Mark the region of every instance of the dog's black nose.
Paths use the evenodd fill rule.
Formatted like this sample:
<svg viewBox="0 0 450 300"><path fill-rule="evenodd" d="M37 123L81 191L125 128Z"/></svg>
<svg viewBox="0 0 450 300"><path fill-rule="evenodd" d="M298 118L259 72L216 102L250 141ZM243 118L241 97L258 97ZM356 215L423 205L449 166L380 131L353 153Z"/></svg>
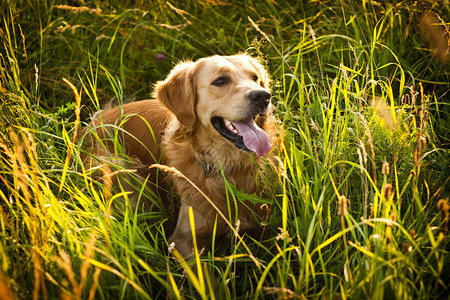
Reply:
<svg viewBox="0 0 450 300"><path fill-rule="evenodd" d="M271 94L268 92L264 90L259 90L255 91L251 91L249 94L249 99L256 104L261 107L266 107L269 105L271 97Z"/></svg>

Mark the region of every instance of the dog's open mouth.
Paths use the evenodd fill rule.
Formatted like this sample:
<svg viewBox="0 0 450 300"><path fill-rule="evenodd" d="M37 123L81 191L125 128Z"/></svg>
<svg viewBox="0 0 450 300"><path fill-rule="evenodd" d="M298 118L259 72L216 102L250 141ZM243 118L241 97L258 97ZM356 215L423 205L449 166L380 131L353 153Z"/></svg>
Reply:
<svg viewBox="0 0 450 300"><path fill-rule="evenodd" d="M271 144L270 139L266 132L259 127L258 126L253 118L242 121L232 121L216 116L211 119L213 127L224 137L234 143L237 148L246 151L251 151L260 156L264 156L268 154L271 149Z"/></svg>

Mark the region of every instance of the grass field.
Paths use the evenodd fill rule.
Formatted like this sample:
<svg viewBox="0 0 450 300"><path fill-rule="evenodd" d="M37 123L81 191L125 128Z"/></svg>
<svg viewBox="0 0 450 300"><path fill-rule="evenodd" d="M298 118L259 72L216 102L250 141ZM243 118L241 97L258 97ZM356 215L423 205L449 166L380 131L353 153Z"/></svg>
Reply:
<svg viewBox="0 0 450 300"><path fill-rule="evenodd" d="M280 298L323 299L448 299L450 295L450 245L448 235L450 216L450 90L450 55L448 51L450 5L449 1L287 1L283 0L239 1L189 0L185 1L2 0L0 8L0 299L155 299L159 298L214 299ZM214 250L200 257L210 276L195 277L187 263L175 252L169 252L167 240L174 225L176 206L149 212L129 204L126 192L111 190L92 178L82 167L77 132L89 122L90 115L111 101L116 104L148 98L156 81L163 79L177 61L217 54L227 55L245 51L263 60L271 74L275 114L286 131L283 161L286 172L272 186L270 219L264 225L273 237L269 242L275 251L245 236L236 235L225 241L215 241ZM230 187L230 199L260 201ZM160 199L149 195L149 200L160 207ZM144 186L138 186L144 199L148 192Z"/></svg>

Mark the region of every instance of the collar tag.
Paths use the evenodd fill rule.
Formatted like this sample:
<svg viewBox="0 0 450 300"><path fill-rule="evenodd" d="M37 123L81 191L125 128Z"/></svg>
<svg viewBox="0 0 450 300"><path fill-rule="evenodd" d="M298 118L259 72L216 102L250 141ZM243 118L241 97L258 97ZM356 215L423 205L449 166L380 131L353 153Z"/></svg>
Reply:
<svg viewBox="0 0 450 300"><path fill-rule="evenodd" d="M205 175L208 175L209 174L211 170L211 166L205 162L201 162L201 164L203 168L205 171Z"/></svg>

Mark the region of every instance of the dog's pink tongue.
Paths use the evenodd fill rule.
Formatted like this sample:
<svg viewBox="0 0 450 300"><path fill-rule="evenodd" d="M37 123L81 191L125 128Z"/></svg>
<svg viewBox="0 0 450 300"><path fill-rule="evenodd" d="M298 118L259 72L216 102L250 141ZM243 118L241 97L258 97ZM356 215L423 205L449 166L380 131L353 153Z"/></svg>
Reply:
<svg viewBox="0 0 450 300"><path fill-rule="evenodd" d="M264 156L270 152L271 148L271 144L270 139L266 132L256 125L255 121L251 118L250 120L241 122L235 121L231 122L239 132L239 133L243 138L245 146L250 150L254 152L259 156Z"/></svg>

